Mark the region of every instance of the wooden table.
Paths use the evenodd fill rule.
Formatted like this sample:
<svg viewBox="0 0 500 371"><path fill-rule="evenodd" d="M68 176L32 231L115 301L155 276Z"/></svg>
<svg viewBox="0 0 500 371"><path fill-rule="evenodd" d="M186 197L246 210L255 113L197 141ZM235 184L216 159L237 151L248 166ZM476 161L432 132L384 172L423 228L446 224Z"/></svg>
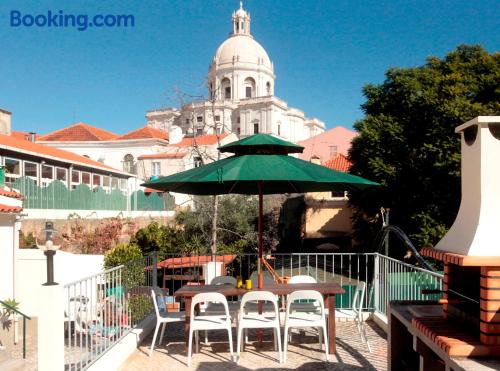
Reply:
<svg viewBox="0 0 500 371"><path fill-rule="evenodd" d="M262 289L255 288L251 291L269 291L277 295L287 295L298 290L316 290L325 296L327 300L325 304L329 311L328 319L329 353L336 354L335 329L335 294L341 294L345 292L338 283L298 283L296 284L265 284ZM193 296L199 293L216 292L220 293L227 297L244 295L249 290L243 289L238 289L232 286L226 285L214 285L192 286L185 285L174 293L174 297L183 297L185 301L185 332L186 342L188 341L189 333L191 306L191 300Z"/></svg>

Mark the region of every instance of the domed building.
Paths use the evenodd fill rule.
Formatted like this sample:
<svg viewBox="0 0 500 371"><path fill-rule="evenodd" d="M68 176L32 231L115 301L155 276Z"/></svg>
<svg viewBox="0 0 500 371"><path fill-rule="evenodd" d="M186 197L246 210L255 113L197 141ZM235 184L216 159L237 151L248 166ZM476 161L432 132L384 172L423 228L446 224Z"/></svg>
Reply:
<svg viewBox="0 0 500 371"><path fill-rule="evenodd" d="M239 138L259 133L273 134L293 142L304 140L326 131L323 121L306 118L303 111L289 107L285 101L274 96L275 82L274 66L267 52L251 35L251 18L240 2L240 8L232 14L232 31L229 36L217 49L210 63L207 79L208 94L206 100L188 103L180 108L161 108L146 112L146 117L150 126L170 132L180 129L185 136L193 136L210 134L235 133Z"/></svg>

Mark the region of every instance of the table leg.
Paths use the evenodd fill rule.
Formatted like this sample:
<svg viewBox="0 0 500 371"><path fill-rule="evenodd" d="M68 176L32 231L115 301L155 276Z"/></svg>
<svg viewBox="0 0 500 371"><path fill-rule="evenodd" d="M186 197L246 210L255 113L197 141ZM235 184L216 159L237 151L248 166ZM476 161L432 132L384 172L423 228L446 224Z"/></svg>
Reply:
<svg viewBox="0 0 500 371"><path fill-rule="evenodd" d="M188 349L188 348L190 324L190 320L191 306L192 298L190 297L185 297L185 322L184 327L186 346L186 353Z"/></svg>
<svg viewBox="0 0 500 371"><path fill-rule="evenodd" d="M334 355L336 354L336 346L335 323L335 296L336 295L332 294L328 296L328 309L329 313L328 318L328 327L329 347L329 354Z"/></svg>
<svg viewBox="0 0 500 371"><path fill-rule="evenodd" d="M258 343L259 347L262 347L263 335L263 329L258 329ZM262 301L258 301L258 311L259 315L261 315L263 311L263 303Z"/></svg>

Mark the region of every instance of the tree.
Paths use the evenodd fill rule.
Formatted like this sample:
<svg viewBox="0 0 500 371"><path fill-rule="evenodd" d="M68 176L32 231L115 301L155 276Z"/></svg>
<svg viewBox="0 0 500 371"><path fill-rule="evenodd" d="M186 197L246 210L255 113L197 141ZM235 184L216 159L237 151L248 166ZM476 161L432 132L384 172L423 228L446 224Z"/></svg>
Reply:
<svg viewBox="0 0 500 371"><path fill-rule="evenodd" d="M355 237L366 248L380 228L376 214L381 206L391 207L391 224L398 225L406 232L417 246L432 245L439 241L454 221L460 202L460 139L454 132L455 127L479 115L498 115L500 111L500 53L490 54L479 46L462 45L442 59L430 56L425 65L413 68L392 68L387 71L385 81L379 85L370 84L364 87L364 94L367 100L362 106L366 116L353 125L360 135L353 141L349 156L353 164L350 172L379 182L384 186L364 193L353 193L350 198L355 211L354 216Z"/></svg>

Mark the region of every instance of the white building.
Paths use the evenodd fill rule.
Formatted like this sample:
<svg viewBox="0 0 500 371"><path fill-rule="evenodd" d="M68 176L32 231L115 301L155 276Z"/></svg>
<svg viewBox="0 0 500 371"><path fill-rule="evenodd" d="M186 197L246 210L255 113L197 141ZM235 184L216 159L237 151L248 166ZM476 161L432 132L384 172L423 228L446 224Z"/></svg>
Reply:
<svg viewBox="0 0 500 371"><path fill-rule="evenodd" d="M274 66L266 51L252 36L250 30L250 15L241 6L232 16L232 33L218 48L210 64L207 78L208 84L208 99L200 102L189 103L180 108L170 108L158 109L147 112L148 124L156 128L169 131L178 126L185 135L197 135L221 133L233 133L242 137L260 133L274 134L292 142L298 142L324 132L325 124L319 120L306 118L303 111L289 107L286 102L274 95L275 81Z"/></svg>

